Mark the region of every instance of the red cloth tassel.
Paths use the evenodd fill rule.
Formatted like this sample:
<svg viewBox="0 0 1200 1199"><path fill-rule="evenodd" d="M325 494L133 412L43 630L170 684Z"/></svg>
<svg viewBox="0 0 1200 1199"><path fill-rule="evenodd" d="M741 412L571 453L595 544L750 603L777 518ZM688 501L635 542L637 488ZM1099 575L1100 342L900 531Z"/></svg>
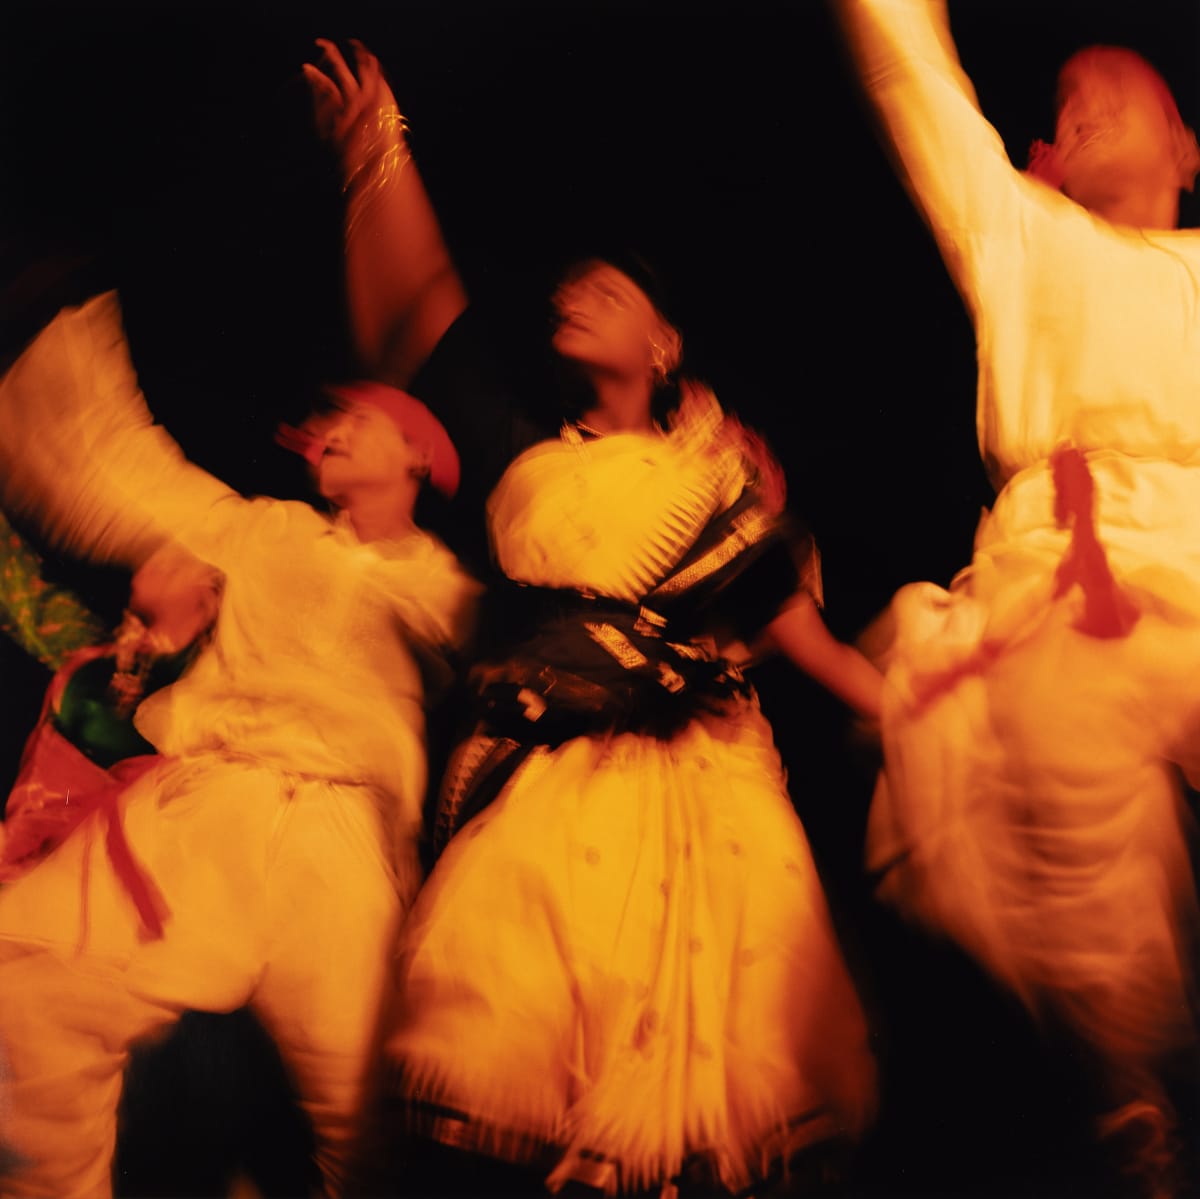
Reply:
<svg viewBox="0 0 1200 1199"><path fill-rule="evenodd" d="M114 785L105 793L100 801L107 822L106 847L114 869L140 916L147 939L161 939L164 934L164 924L170 913L169 907L154 881L133 856L125 834L118 802L120 795L134 780L161 761L157 755L142 755L117 762L109 771L114 777Z"/></svg>
<svg viewBox="0 0 1200 1199"><path fill-rule="evenodd" d="M1099 638L1112 638L1128 635L1138 618L1137 608L1124 594L1114 578L1103 546L1097 536L1094 517L1095 501L1094 481L1083 453L1075 447L1061 446L1052 454L1051 461L1055 486L1055 518L1059 528L1071 523L1071 541L1055 575L1054 599L1060 598L1078 583L1084 594L1084 613L1074 626L1086 634Z"/></svg>

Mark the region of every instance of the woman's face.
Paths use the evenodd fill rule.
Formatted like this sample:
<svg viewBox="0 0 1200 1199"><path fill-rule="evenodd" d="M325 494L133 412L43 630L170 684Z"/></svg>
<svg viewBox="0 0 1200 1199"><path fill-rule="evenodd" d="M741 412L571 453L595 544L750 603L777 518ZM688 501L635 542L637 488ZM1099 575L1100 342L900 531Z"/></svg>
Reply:
<svg viewBox="0 0 1200 1199"><path fill-rule="evenodd" d="M1164 104L1165 86L1148 65L1131 55L1112 56L1104 51L1083 51L1067 63L1060 77L1056 145L1062 167L1064 192L1090 210L1148 186L1178 186L1179 164L1175 126Z"/></svg>
<svg viewBox="0 0 1200 1199"><path fill-rule="evenodd" d="M558 323L551 343L558 354L583 366L611 374L650 379L655 373L656 358L661 362L678 339L639 286L625 274L606 263L596 263L563 282L554 294L553 303ZM668 360L664 364L669 370L676 363Z"/></svg>

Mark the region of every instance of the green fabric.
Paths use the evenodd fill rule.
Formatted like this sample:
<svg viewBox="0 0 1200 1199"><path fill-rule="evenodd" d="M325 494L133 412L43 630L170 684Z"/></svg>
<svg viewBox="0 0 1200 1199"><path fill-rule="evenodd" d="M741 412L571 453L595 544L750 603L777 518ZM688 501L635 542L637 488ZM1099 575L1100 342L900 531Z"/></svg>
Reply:
<svg viewBox="0 0 1200 1199"><path fill-rule="evenodd" d="M28 653L52 670L58 670L69 655L80 648L102 641L107 631L101 619L67 589L47 582L43 577L43 559L0 514L0 630Z"/></svg>
<svg viewBox="0 0 1200 1199"><path fill-rule="evenodd" d="M90 758L105 768L126 757L154 752L153 747L138 734L130 717L119 716L113 709L108 699L108 685L115 671L115 660L106 656L86 662L73 671L63 693L59 708L53 722L63 735Z"/></svg>
<svg viewBox="0 0 1200 1199"><path fill-rule="evenodd" d="M55 719L57 729L87 756L105 768L126 757L155 752L155 748L136 731L131 714L123 717L114 710L109 694L109 685L116 668L114 656L106 655L84 663L73 671L65 687ZM156 661L145 682L144 695L149 694L177 680L192 655L190 650Z"/></svg>

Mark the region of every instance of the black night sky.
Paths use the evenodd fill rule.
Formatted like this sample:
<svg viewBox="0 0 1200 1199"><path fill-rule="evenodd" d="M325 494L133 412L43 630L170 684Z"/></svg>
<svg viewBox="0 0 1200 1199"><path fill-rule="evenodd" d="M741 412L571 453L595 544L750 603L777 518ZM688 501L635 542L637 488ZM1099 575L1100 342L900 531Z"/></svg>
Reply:
<svg viewBox="0 0 1200 1199"><path fill-rule="evenodd" d="M824 549L831 623L851 635L908 579L946 580L966 559L979 506L990 497L974 445L972 340L965 316L930 242L890 172L862 110L823 0L676 3L672 0L423 0L419 3L268 4L17 3L4 7L0 264L8 281L0 330L10 350L57 295L44 266L95 255L95 269L70 276L122 288L135 355L153 408L195 457L246 491L278 489L269 435L279 414L303 407L314 380L339 366L343 352L338 266L340 229L337 190L308 126L307 94L298 71L316 36L360 37L380 55L413 128L412 141L462 270L475 294L519 306L540 282L539 267L566 242L624 240L652 256L681 300L690 355L727 404L766 432L787 465L794 505L812 524ZM961 53L985 107L1018 158L1034 136L1049 136L1054 69L1069 50L1092 40L1122 41L1142 49L1170 78L1186 115L1195 110L1200 12L1189 0L959 0L951 9Z"/></svg>
<svg viewBox="0 0 1200 1199"><path fill-rule="evenodd" d="M965 314L866 123L823 0L676 3L665 0L424 0L420 3L288 4L11 4L5 7L0 265L9 279L2 331L11 346L41 314L27 281L38 260L98 255L90 280L122 287L134 349L152 407L192 454L246 491L273 489L271 430L280 413L303 407L313 381L341 363L338 195L308 125L307 95L298 71L316 36L361 37L380 55L413 128L412 140L460 266L475 294L517 305L530 298L545 259L571 240L623 240L651 254L681 300L690 354L725 402L766 432L787 464L794 503L824 546L831 622L850 635L907 579L945 580L966 558L978 508L989 496L973 441L973 348ZM1142 48L1173 82L1185 113L1195 110L1200 11L1188 1L960 0L951 9L961 53L986 109L1018 158L1034 136L1049 136L1054 69L1068 51L1088 41L1116 40Z"/></svg>
<svg viewBox="0 0 1200 1199"><path fill-rule="evenodd" d="M947 582L968 559L979 508L991 500L974 441L975 354L966 314L867 121L824 0L422 0L220 4L192 0L77 3L7 0L0 16L0 354L11 355L60 302L109 285L121 288L133 350L151 406L192 457L246 492L281 490L292 476L270 437L278 419L302 411L316 383L345 362L339 265L341 229L338 186L310 128L307 91L299 71L317 36L362 38L380 57L411 125L413 147L463 274L475 295L520 309L531 302L545 264L568 243L623 240L648 252L673 284L692 359L726 404L765 433L786 465L794 508L811 524L823 552L828 622L841 637L854 637L905 581ZM1072 50L1095 41L1136 47L1164 72L1189 123L1200 123L1200 6L1193 0L951 0L953 32L983 107L1020 163L1032 138L1051 138L1055 68ZM34 718L45 677L2 654L7 769ZM832 831L831 861L853 858L853 820ZM1187 197L1182 222L1200 225L1200 204ZM786 727L792 700L786 685L775 702Z"/></svg>

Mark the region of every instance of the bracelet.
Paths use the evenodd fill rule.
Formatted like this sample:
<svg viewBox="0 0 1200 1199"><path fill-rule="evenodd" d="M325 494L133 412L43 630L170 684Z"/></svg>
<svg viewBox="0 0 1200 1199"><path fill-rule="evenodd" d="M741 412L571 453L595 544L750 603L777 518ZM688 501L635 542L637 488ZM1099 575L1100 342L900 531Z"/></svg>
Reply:
<svg viewBox="0 0 1200 1199"><path fill-rule="evenodd" d="M365 122L363 127L366 150L362 161L345 180L342 191L348 202L345 230L346 241L352 238L365 215L398 178L412 157L407 140L408 123L398 109L391 107L376 112L373 120Z"/></svg>
<svg viewBox="0 0 1200 1199"><path fill-rule="evenodd" d="M384 185L402 169L411 156L407 142L408 122L396 107L390 106L376 111L373 118L364 121L360 129L361 141L363 147L362 160L347 177L341 189L345 195L371 181L372 187Z"/></svg>

